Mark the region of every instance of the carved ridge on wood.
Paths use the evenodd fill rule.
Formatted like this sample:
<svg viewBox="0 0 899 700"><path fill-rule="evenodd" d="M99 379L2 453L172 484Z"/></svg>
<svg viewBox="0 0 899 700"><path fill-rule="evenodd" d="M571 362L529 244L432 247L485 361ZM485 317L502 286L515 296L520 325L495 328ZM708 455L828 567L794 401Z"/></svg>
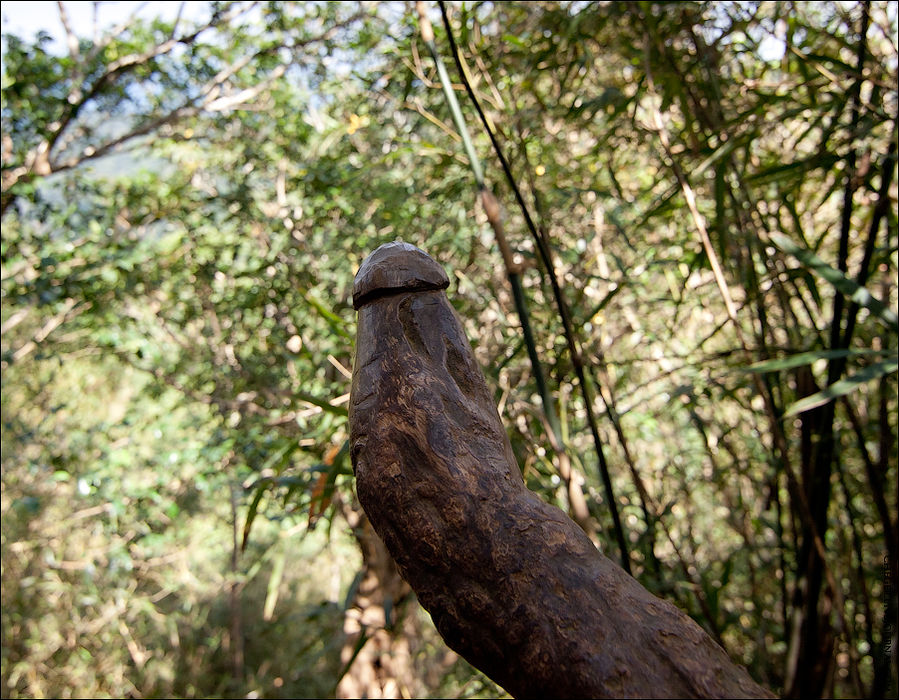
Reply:
<svg viewBox="0 0 899 700"><path fill-rule="evenodd" d="M449 285L449 280L444 270L422 250L410 244L398 241L380 246L361 265L356 275L353 294L353 307L357 309L379 297L405 292L410 292L446 289Z"/></svg>
<svg viewBox="0 0 899 700"><path fill-rule="evenodd" d="M417 286L421 281L442 285L435 262L415 246L389 244L373 252L358 271L353 295L359 309L356 352L349 409L351 455L358 497L371 522L448 645L517 697L770 697L695 622L669 602L657 598L596 549L584 532L560 510L546 503L526 488L503 426L461 324L443 289Z"/></svg>

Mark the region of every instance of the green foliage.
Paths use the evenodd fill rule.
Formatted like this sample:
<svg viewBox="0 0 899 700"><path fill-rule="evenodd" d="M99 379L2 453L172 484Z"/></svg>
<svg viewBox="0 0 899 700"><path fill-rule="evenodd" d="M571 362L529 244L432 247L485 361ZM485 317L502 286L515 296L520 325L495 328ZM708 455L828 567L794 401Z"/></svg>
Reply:
<svg viewBox="0 0 899 700"><path fill-rule="evenodd" d="M166 390L150 401L147 377L113 359L81 355L59 364L54 357L38 364L39 374L20 379L18 365L5 370L3 401L4 433L3 557L4 695L75 694L113 697L134 693L155 696L227 696L249 685L277 697L306 693L328 695L339 649L342 615L337 591L331 603L321 598L321 581L310 573L318 566L334 566L335 554L351 565L355 553L348 541L334 542L325 557L322 536L279 538L276 531L259 532L245 558L247 570L241 583L247 622L245 655L253 674L238 686L231 677L227 641L228 500L221 498L220 448L215 445L216 421L208 410L186 405L178 391ZM286 592L276 613L262 617L268 574L277 542L286 541L309 566L290 570L280 583ZM347 571L333 569L339 587L347 587Z"/></svg>
<svg viewBox="0 0 899 700"><path fill-rule="evenodd" d="M362 557L346 518L354 506L345 417L355 329L350 290L357 265L375 246L399 237L421 246L448 269L452 296L495 396L529 487L567 508L499 253L474 203L477 190L412 15L397 3L210 3L208 18L197 23L138 19L116 34L79 38L78 52L66 54L47 37L4 37L1 116L3 136L2 340L3 696L328 696L347 662L343 622ZM896 370L895 11L871 2L862 85L854 101L861 3L554 3L453 4L450 16L469 75L551 251L581 346L632 551L632 569L645 586L683 606L764 684L786 691L807 536L801 493L809 495L822 409L833 408L833 467L823 508L828 569L842 589L826 592L835 634L833 696L876 695L882 623L889 613L880 564L896 529ZM508 237L524 263L523 286L557 412L604 549L615 547L581 398L547 277L469 103L458 93L487 179L506 208ZM415 670L434 696L494 696L500 691L449 654L426 624L413 654ZM738 312L731 318L713 268L716 261ZM437 48L451 64L443 29L435 24Z"/></svg>

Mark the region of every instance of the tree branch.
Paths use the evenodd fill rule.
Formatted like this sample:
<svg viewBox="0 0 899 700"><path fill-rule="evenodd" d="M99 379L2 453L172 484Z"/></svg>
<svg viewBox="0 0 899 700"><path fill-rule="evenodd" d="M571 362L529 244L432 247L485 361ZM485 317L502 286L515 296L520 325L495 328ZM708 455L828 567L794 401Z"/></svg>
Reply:
<svg viewBox="0 0 899 700"><path fill-rule="evenodd" d="M76 64L80 58L79 42L77 37L72 30L69 21L68 15L64 5L60 0L57 4L61 22L65 32L70 56Z"/></svg>
<svg viewBox="0 0 899 700"><path fill-rule="evenodd" d="M443 270L423 252L405 243L390 243L378 249L361 265L354 284L354 306L359 311L355 362L349 412L351 454L359 501L447 644L517 697L774 697L750 679L696 623L670 603L658 599L597 550L585 533L560 510L547 504L526 488L505 432L460 321L443 292L449 282Z"/></svg>

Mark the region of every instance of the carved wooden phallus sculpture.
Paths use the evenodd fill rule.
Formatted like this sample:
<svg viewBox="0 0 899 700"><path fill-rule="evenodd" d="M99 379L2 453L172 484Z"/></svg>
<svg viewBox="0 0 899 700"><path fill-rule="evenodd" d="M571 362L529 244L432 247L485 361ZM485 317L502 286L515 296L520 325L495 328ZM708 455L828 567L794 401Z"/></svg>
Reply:
<svg viewBox="0 0 899 700"><path fill-rule="evenodd" d="M774 697L756 683L692 620L672 604L657 598L597 550L581 529L559 509L544 502L525 486L506 434L462 326L444 291L450 283L443 269L419 248L400 242L382 245L363 262L355 278L354 306L358 311L356 353L349 412L351 453L359 502L448 645L516 697Z"/></svg>

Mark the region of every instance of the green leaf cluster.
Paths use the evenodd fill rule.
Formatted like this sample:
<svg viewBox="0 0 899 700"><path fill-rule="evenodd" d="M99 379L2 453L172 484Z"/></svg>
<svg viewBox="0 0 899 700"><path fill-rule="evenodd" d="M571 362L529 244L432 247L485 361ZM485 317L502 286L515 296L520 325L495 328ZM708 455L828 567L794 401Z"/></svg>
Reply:
<svg viewBox="0 0 899 700"><path fill-rule="evenodd" d="M366 571L346 440L355 322L350 296L357 264L379 244L401 238L424 248L448 270L451 296L487 377L529 487L566 509L569 494L541 410L501 256L479 209L469 163L411 13L399 3L211 2L201 20L139 18L117 33L79 38L76 54L40 37L5 36L2 84L2 422L3 696L327 696L372 635L349 639L343 628ZM470 103L458 95L487 179L500 200L569 458L604 550L616 546L573 362L586 368L638 580L692 614L753 676L779 693L789 691L809 571L809 519L816 521L826 549L821 624L833 633L831 695L872 696L896 673L880 651L892 608L880 562L895 548L896 479L896 16L886 3L512 3L450 4L449 17L472 84L548 245L583 355L571 358L546 271ZM411 695L494 696L501 692L443 648L425 616L391 598L384 629L407 642L416 678ZM868 21L863 70L857 71L860 21ZM437 46L451 64L443 29L435 23Z"/></svg>

